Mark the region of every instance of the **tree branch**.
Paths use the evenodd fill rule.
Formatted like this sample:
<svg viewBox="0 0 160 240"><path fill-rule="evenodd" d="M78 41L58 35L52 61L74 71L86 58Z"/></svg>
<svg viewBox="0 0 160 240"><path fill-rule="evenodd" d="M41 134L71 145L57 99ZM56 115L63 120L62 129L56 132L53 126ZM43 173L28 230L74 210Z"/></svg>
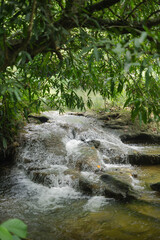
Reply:
<svg viewBox="0 0 160 240"><path fill-rule="evenodd" d="M147 18L148 20L150 18L154 15L160 12L160 10L158 10L156 11L151 13Z"/></svg>
<svg viewBox="0 0 160 240"><path fill-rule="evenodd" d="M108 10L115 16L122 20L122 18L118 15L109 7L108 6Z"/></svg>
<svg viewBox="0 0 160 240"><path fill-rule="evenodd" d="M52 29L51 30L50 39L50 46L52 49L53 50L54 48L54 51L60 60L63 60L63 56L61 54L59 50L59 46L57 46L57 43L55 38L54 37L54 31L53 33L54 29L53 31L54 27L54 21L50 8L49 9L48 5L46 5L44 6L46 18L48 19L48 28Z"/></svg>
<svg viewBox="0 0 160 240"><path fill-rule="evenodd" d="M31 9L31 14L28 26L28 29L26 39L23 35L20 39L18 36L13 39L4 39L4 46L8 46L7 49L7 53L5 49L1 50L2 54L5 58L4 64L0 67L0 71L3 71L8 66L15 64L16 59L20 51L25 50L33 57L40 53L45 53L49 51L55 52L59 59L62 60L62 56L60 52L61 48L60 44L57 44L57 40L60 34L63 42L65 42L61 29L71 30L78 27L84 27L90 29L94 29L100 31L106 31L116 33L117 35L130 33L134 35L140 35L142 31L145 31L145 27L151 29L160 25L160 18L155 17L151 19L145 19L145 18L140 21L136 21L135 19L131 20L129 18L138 7L147 0L144 0L135 7L129 14L125 20L121 19L117 19L117 14L115 20L106 19L102 18L90 17L90 13L108 8L110 12L110 7L121 1L119 0L103 0L100 2L89 6L85 8L89 12L88 15L81 9L79 9L79 12L75 14L63 14L60 19L54 22L54 16L52 11L53 10L49 8L50 4L44 6L45 12L45 17L47 25L46 24L46 29L49 28L48 35L43 33L40 34L37 39L32 36L34 17L36 10L36 6L37 0L32 0L33 3ZM150 18L160 10L152 13L152 15L150 14L148 18ZM149 42L154 40L152 39L148 37ZM68 0L68 2L72 3L72 0ZM5 52L7 54L5 57Z"/></svg>
<svg viewBox="0 0 160 240"><path fill-rule="evenodd" d="M133 9L125 19L126 20L135 12L138 7L139 9L139 5L140 6L148 0L143 0L143 1L136 5L134 9L133 7Z"/></svg>
<svg viewBox="0 0 160 240"><path fill-rule="evenodd" d="M119 2L121 1L119 0L104 0L100 2L89 6L86 8L84 9L90 13L92 13L96 11L105 10L103 9L108 8L114 5Z"/></svg>
<svg viewBox="0 0 160 240"><path fill-rule="evenodd" d="M32 9L32 10L29 23L27 35L26 42L27 45L29 41L30 41L32 33L34 18L35 12L36 10L37 0L33 0Z"/></svg>
<svg viewBox="0 0 160 240"><path fill-rule="evenodd" d="M143 21L142 24L148 27L149 29L155 26L158 26L160 23L160 17L158 18L152 19L146 22L147 21Z"/></svg>

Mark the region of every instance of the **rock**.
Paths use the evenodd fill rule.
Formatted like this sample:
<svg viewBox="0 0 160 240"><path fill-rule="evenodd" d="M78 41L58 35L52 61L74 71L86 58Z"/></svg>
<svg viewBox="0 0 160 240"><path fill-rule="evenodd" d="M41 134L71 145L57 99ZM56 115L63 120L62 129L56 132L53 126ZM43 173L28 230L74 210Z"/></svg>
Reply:
<svg viewBox="0 0 160 240"><path fill-rule="evenodd" d="M44 144L46 148L49 153L54 153L55 155L65 157L66 153L66 149L65 145L63 141L63 134L61 133L57 133L57 135L55 134L50 135L49 137L45 139Z"/></svg>
<svg viewBox="0 0 160 240"><path fill-rule="evenodd" d="M102 180L105 185L104 192L105 196L108 197L112 197L116 199L123 200L127 200L136 199L136 195L131 185L116 178L110 175L106 174L102 175L101 175L100 179Z"/></svg>
<svg viewBox="0 0 160 240"><path fill-rule="evenodd" d="M160 144L160 135L151 134L145 133L137 133L135 134L125 134L120 136L121 141L125 143L134 143L138 144L136 143L151 144Z"/></svg>
<svg viewBox="0 0 160 240"><path fill-rule="evenodd" d="M90 140L86 142L88 143L88 144L95 147L96 148L98 148L100 145L100 141L98 140Z"/></svg>
<svg viewBox="0 0 160 240"><path fill-rule="evenodd" d="M114 123L106 123L103 125L101 126L105 128L106 127L112 129L124 129L124 125L126 124L120 123L122 124Z"/></svg>
<svg viewBox="0 0 160 240"><path fill-rule="evenodd" d="M28 158L24 157L26 158L23 158L23 162L24 164L29 163L33 162L32 161L32 159Z"/></svg>
<svg viewBox="0 0 160 240"><path fill-rule="evenodd" d="M111 159L108 157L104 155L103 158L104 163L109 164L111 163Z"/></svg>
<svg viewBox="0 0 160 240"><path fill-rule="evenodd" d="M79 112L71 112L69 113L68 114L68 115L81 116L85 116L85 113Z"/></svg>
<svg viewBox="0 0 160 240"><path fill-rule="evenodd" d="M94 180L83 176L80 177L79 182L79 187L81 191L88 195L102 195L108 198L114 198L118 200L126 201L134 199L136 199L138 196L134 191L131 185L127 183L117 179L116 178L112 176L107 174L104 174L100 176L100 178Z"/></svg>
<svg viewBox="0 0 160 240"><path fill-rule="evenodd" d="M146 147L144 146L143 149L141 145L141 149L134 151L130 152L128 155L128 162L133 165L155 165L160 164L160 147L158 146L153 146L153 144L160 144L160 135L157 135L145 133L138 133L134 134L129 134L121 135L120 138L124 143L133 144L149 144L151 145Z"/></svg>
<svg viewBox="0 0 160 240"><path fill-rule="evenodd" d="M128 157L128 162L133 165L139 165L137 166L146 165L156 165L160 164L160 154L154 155L141 153L137 153L135 154L129 154Z"/></svg>
<svg viewBox="0 0 160 240"><path fill-rule="evenodd" d="M79 180L79 187L81 191L88 195L93 195L94 190L98 187L97 186L93 184L94 183L89 181L83 177L82 176Z"/></svg>
<svg viewBox="0 0 160 240"><path fill-rule="evenodd" d="M46 172L38 171L33 171L31 172L30 173L30 177L32 181L43 185L46 186L50 187L52 184L52 182L50 178L50 174Z"/></svg>
<svg viewBox="0 0 160 240"><path fill-rule="evenodd" d="M77 158L76 165L75 165L77 170L82 171L93 171L93 172L99 168L96 167L100 165L100 161L97 151L95 147L90 147L86 146L81 148L79 157Z"/></svg>
<svg viewBox="0 0 160 240"><path fill-rule="evenodd" d="M16 147L12 144L10 145L9 145L5 151L0 148L0 162L5 162L3 161L8 162L13 162L15 157L16 148L17 146Z"/></svg>
<svg viewBox="0 0 160 240"><path fill-rule="evenodd" d="M19 143L15 141L16 142L13 142L12 146L15 147L15 148L20 146L20 144Z"/></svg>
<svg viewBox="0 0 160 240"><path fill-rule="evenodd" d="M38 120L42 123L44 123L48 121L50 119L44 116L37 116L29 115L28 118L33 118Z"/></svg>
<svg viewBox="0 0 160 240"><path fill-rule="evenodd" d="M85 143L81 142L70 152L68 152L68 160L67 167L70 168L75 168L75 170L82 171L91 171L95 172L98 169L99 165L102 169L100 158L97 149L93 146L91 144L91 146Z"/></svg>
<svg viewBox="0 0 160 240"><path fill-rule="evenodd" d="M78 172L71 169L68 169L63 171L56 169L41 169L37 170L31 169L33 170L28 170L27 173L32 181L36 183L41 184L48 187L57 187L61 186L62 187L68 185L68 186L72 185L72 186L76 187L79 178L79 174Z"/></svg>
<svg viewBox="0 0 160 240"><path fill-rule="evenodd" d="M160 192L160 182L158 182L150 185L151 189L154 189L152 190L156 191Z"/></svg>
<svg viewBox="0 0 160 240"><path fill-rule="evenodd" d="M103 116L100 117L99 120L106 120L107 121L112 119L116 119L120 118L120 114L118 113L114 113L110 114L107 114Z"/></svg>

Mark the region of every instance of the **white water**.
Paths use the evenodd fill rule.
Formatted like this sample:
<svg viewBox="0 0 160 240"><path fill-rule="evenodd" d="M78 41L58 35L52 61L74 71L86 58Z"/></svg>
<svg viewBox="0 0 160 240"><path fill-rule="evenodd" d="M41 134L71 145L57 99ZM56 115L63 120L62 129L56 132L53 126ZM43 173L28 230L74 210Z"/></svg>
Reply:
<svg viewBox="0 0 160 240"><path fill-rule="evenodd" d="M17 165L12 168L9 167L9 173L6 173L6 166L0 175L0 221L2 222L10 218L18 218L24 221L28 226L29 235L27 239L44 240L69 240L79 240L90 239L97 240L101 239L120 240L135 240L150 239L159 240L160 232L159 224L160 222L160 207L159 196L148 188L150 183L159 181L159 174L160 166L153 166L146 168L134 167L127 163L126 155L132 151L142 150L143 146L128 146L122 143L118 136L101 127L101 122L94 119L77 116L60 115L54 112L44 113L51 118L48 123L40 124L29 124L25 127L25 131L22 135L21 144L18 150L17 157ZM85 180L95 186L99 184L101 175L105 173L114 176L118 176L118 179L124 178L134 189L136 193L142 193L141 201L132 201L125 204L107 196L103 196L101 191L97 192L96 190L90 195L83 191L79 188L80 180Z"/></svg>
<svg viewBox="0 0 160 240"><path fill-rule="evenodd" d="M131 148L124 144L122 142L119 137L104 130L101 126L101 121L98 121L93 118L87 118L82 116L64 115L60 115L56 112L46 112L43 114L50 118L49 122L42 124L36 124L30 123L25 128L25 133L22 134L22 144L19 149L19 152L17 156L17 164L31 180L30 180L25 177L23 180L26 187L34 192L35 199L37 199L37 206L52 208L61 207L61 199L73 199L87 197L82 195L78 188L79 180L79 175L93 182L97 182L99 178L98 172L104 172L109 171L115 172L121 170L126 173L127 177L133 169L130 164L127 164L126 156L132 147ZM104 197L99 196L92 199L88 204L97 205L98 209L102 205L100 200L104 200ZM131 183L136 189L140 189L139 181L130 176ZM89 144L89 140L94 140L99 141L100 145L97 149L91 144Z"/></svg>

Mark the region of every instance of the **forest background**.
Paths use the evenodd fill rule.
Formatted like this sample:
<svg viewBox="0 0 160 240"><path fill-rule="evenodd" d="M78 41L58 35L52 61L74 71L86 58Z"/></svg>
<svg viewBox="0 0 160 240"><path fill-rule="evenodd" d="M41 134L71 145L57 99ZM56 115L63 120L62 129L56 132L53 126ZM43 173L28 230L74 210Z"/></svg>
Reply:
<svg viewBox="0 0 160 240"><path fill-rule="evenodd" d="M44 109L46 105L53 109L57 109L62 113L65 107L83 109L92 105L91 93L100 94L104 100L109 99L115 99L122 93L124 97L124 107L129 107L131 112L131 116L133 120L138 117L141 122L147 123L151 121L159 122L160 116L160 81L159 77L160 34L160 2L157 0L145 0L141 1L133 0L129 1L123 0L58 0L54 1L50 0L0 0L0 7L0 125L0 148L5 151L10 144L14 141L14 136L18 133L20 119L28 118L29 113L37 112ZM82 95L77 94L79 89L87 94L86 106Z"/></svg>

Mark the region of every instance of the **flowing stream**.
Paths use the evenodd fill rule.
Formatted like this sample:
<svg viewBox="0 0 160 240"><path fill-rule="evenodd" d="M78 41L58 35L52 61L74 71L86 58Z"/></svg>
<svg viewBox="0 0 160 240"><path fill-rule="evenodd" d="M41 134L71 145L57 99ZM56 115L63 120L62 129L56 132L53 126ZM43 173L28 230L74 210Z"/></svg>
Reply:
<svg viewBox="0 0 160 240"><path fill-rule="evenodd" d="M150 189L150 184L160 182L160 165L139 167L129 165L127 156L130 152L139 151L151 152L150 147L124 144L120 139L118 133L102 127L102 122L94 118L88 117L69 115L60 115L56 112L47 112L43 114L49 118L48 122L41 124L30 123L25 127L21 137L21 143L18 149L15 162L12 166L2 165L0 168L0 222L4 221L9 218L18 218L24 221L28 226L28 235L29 239L38 240L146 240L155 240L160 239L160 194ZM102 184L99 178L105 173L129 183L137 197L130 201L122 201L112 196L107 196L102 189ZM152 150L160 155L160 146L153 146Z"/></svg>

